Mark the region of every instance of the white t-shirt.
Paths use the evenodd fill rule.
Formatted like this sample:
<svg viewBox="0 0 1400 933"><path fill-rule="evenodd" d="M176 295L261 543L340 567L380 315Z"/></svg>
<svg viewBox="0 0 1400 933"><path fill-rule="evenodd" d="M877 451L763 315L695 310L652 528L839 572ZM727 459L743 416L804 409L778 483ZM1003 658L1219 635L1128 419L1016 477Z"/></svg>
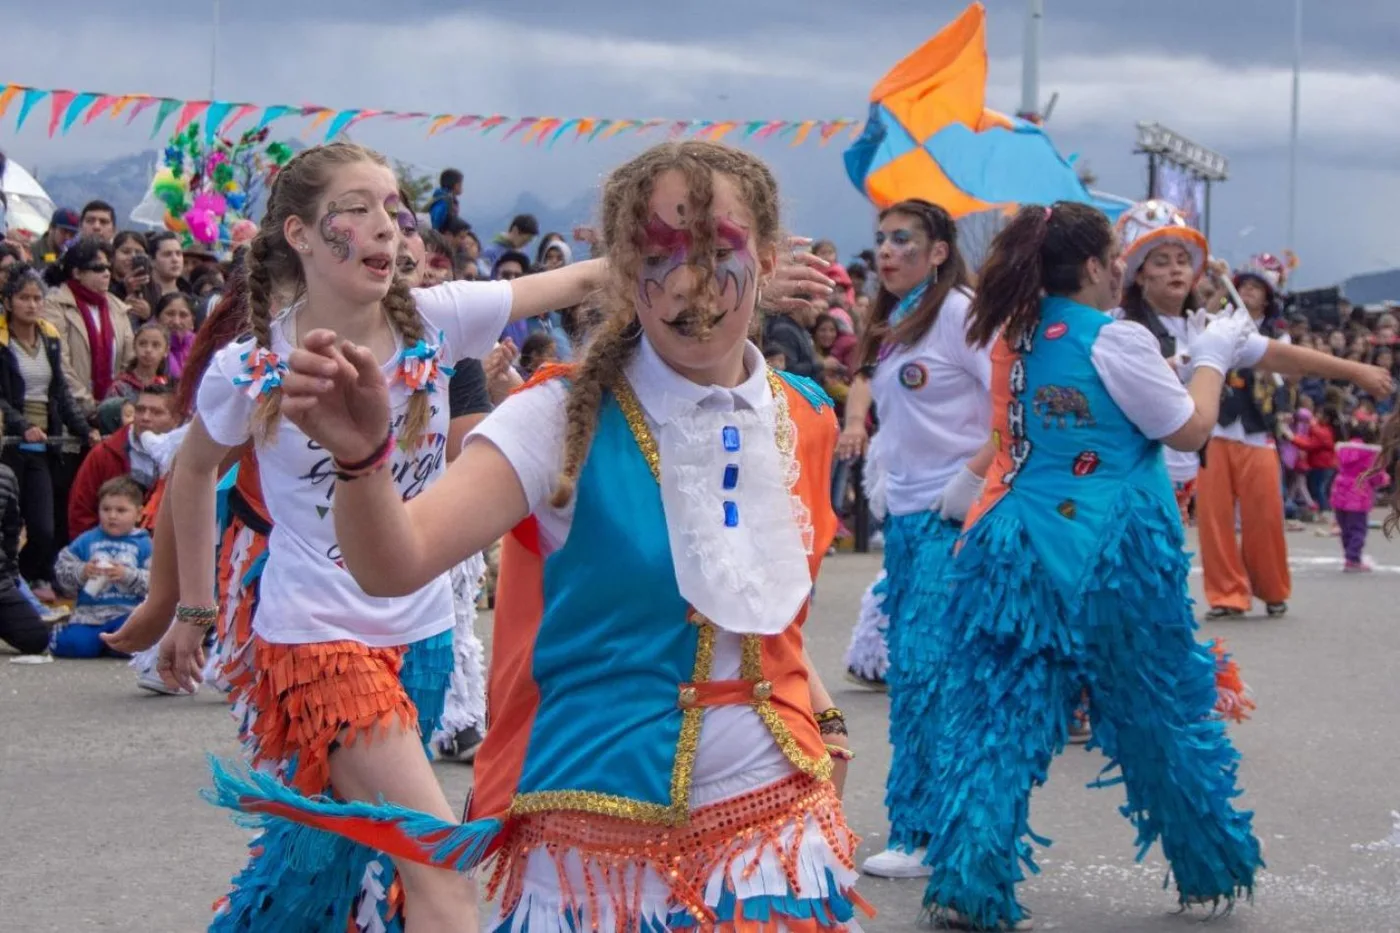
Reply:
<svg viewBox="0 0 1400 933"><path fill-rule="evenodd" d="M564 409L568 388L564 380L552 380L513 394L472 431L469 442L485 439L498 448L515 469L530 508L539 525L541 545L545 555L557 550L568 537L573 515L572 504L558 510L548 502L562 469L567 417ZM695 766L692 806L747 792L792 771L772 736L750 705L725 706L706 708ZM674 406L700 407L717 411L756 410L773 404L762 353L750 343L744 355L750 376L734 389L694 384L670 369L645 338L625 372L653 434ZM711 678L715 680L739 679L742 636L717 630ZM723 789L720 797L709 797L702 791L707 785ZM717 461L716 476L724 466Z"/></svg>
<svg viewBox="0 0 1400 933"><path fill-rule="evenodd" d="M455 621L449 576L443 575L409 597L368 597L341 563L332 513L334 482L330 456L287 419L280 418L275 439L257 447L262 493L273 525L254 628L267 642L296 644L351 640L379 648L410 644L451 628ZM453 282L413 292L426 326L425 340L442 344L441 365L487 354L509 318L512 292L509 282ZM248 441L255 400L232 380L244 372L243 355L253 347L251 338L227 346L216 355L200 384L196 410L213 440L230 448ZM443 473L449 420L447 378L442 377L432 395L430 424L412 451L395 450L390 468L405 501L419 494ZM273 321L271 350L285 361L296 341L294 307ZM393 417L401 425L411 394L396 380L389 386ZM392 376L399 359L399 350L383 367L386 377Z"/></svg>
<svg viewBox="0 0 1400 933"><path fill-rule="evenodd" d="M1133 375L1131 367L1124 371L1109 358L1121 354L1131 356L1140 350L1136 346L1142 335L1125 336L1115 331L1110 333L1102 348L1096 343L1091 355L1102 379L1105 371L1113 372L1116 377ZM1196 478L1200 468L1200 458L1197 452L1164 447L1164 459L1170 479L1175 483L1188 483ZM1161 412L1161 423L1156 423L1151 413L1146 416L1155 427L1170 424L1178 416L1175 426L1155 436L1144 429L1144 433L1156 439L1170 435L1186 423L1195 409L1188 393L1184 393L1189 408L1181 404L1178 395L1167 395L1168 407ZM1158 318L1166 332L1176 340L1178 356L1186 353L1188 344L1187 322L1185 316L1171 316L1158 314ZM1253 335L1248 340L1241 365L1255 365L1267 348L1267 340L1261 335ZM1142 325L1122 320L1122 309L1116 309L1113 314L1118 320L1105 327L1104 332L1126 323L1148 334L1157 356L1161 358L1160 346L1154 336ZM1189 367L1168 363L1177 380L1183 388L1190 375ZM1161 375L1155 368L1150 372L1144 369L1139 375L1151 382ZM1114 395L1115 400L1127 412L1128 408ZM1100 356L1106 361L1101 365Z"/></svg>
<svg viewBox="0 0 1400 933"><path fill-rule="evenodd" d="M881 455L886 472L887 512L898 515L926 511L957 472L988 440L991 421L991 372L990 349L969 347L965 337L971 297L966 291L955 289L945 298L934 324L922 338L912 345L897 345L877 366L870 382L882 437Z"/></svg>

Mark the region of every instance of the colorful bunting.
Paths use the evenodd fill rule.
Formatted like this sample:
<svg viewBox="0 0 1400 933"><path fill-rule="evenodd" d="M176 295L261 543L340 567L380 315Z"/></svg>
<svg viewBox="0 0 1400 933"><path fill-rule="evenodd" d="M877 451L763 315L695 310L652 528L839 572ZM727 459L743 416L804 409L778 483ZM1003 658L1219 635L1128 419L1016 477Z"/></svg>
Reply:
<svg viewBox="0 0 1400 933"><path fill-rule="evenodd" d="M428 137L468 129L485 137L498 128L505 128L498 138L549 147L566 138L577 143L604 140L625 134L639 136L664 129L668 138L692 137L719 140L735 130L746 140L781 139L797 147L813 136L824 146L842 131L850 131L853 138L860 135L865 121L852 119L725 121L698 119L617 119L589 117L433 114L359 108L337 109L316 105L264 105L232 101L189 100L146 95L34 88L17 84L0 84L0 118L4 118L14 100L20 101L14 129L21 130L34 107L47 100L50 106L49 136L67 134L75 124L88 125L103 114L113 120L126 113L128 125L149 108L158 105L150 137L155 138L172 116L178 115L175 128L177 135L201 118L206 142L210 144L244 120L257 115L255 133L286 117L308 120L300 130L305 137L318 136L328 141L369 120L410 121L425 125Z"/></svg>

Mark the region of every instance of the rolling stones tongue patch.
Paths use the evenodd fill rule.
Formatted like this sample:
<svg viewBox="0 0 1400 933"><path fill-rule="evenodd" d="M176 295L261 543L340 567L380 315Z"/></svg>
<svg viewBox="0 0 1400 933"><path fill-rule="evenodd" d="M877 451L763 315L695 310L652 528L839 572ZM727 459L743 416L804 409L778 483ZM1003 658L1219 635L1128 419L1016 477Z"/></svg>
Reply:
<svg viewBox="0 0 1400 933"><path fill-rule="evenodd" d="M1073 475L1077 477L1083 477L1088 476L1097 470L1100 464L1099 455L1093 451L1083 451L1073 461L1072 469Z"/></svg>
<svg viewBox="0 0 1400 933"><path fill-rule="evenodd" d="M922 363L913 362L905 365L899 370L899 380L904 387L911 390L918 390L926 384L928 379L928 371Z"/></svg>
<svg viewBox="0 0 1400 933"><path fill-rule="evenodd" d="M1058 322L1047 327L1045 331L1044 335L1047 340L1057 340L1063 337L1068 331L1068 326L1063 322Z"/></svg>

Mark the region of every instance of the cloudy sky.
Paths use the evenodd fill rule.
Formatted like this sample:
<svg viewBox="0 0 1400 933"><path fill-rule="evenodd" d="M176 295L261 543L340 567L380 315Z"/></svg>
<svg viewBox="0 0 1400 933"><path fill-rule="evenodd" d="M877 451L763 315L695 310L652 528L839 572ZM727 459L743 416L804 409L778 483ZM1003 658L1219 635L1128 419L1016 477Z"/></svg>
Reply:
<svg viewBox="0 0 1400 933"><path fill-rule="evenodd" d="M224 0L215 86L219 99L437 112L732 119L860 117L870 88L890 66L962 10L961 0L885 0L878 4L816 0L708 0L663 6L638 0L461 3L447 0ZM1156 120L1230 157L1232 178L1215 193L1212 232L1217 253L1233 259L1286 246L1292 4L1286 0L1176 0L1168 5L1126 0L1046 0L1042 95L1060 94L1049 128L1062 152L1088 159L1105 190L1133 197L1145 193L1145 160L1131 153L1136 120ZM1352 273L1400 265L1400 63L1400 18L1393 0L1306 0L1299 199L1299 285L1328 284ZM139 4L65 0L59 13L31 3L0 15L6 40L0 83L199 98L209 94L212 0L144 0ZM460 132L426 140L421 129L399 125L358 131L356 139L431 171L454 164L469 174L466 213L500 211L525 189L553 203L571 201L642 144L621 140L545 150L478 139ZM838 147L769 145L756 145L780 173L791 228L814 235L835 234L847 251L859 248L871 213L845 177ZM149 147L149 125L129 129L103 121L49 142L38 114L16 135L13 111L0 125L0 147L25 164L49 169ZM1024 2L988 0L992 67L987 105L1009 112L1018 108Z"/></svg>

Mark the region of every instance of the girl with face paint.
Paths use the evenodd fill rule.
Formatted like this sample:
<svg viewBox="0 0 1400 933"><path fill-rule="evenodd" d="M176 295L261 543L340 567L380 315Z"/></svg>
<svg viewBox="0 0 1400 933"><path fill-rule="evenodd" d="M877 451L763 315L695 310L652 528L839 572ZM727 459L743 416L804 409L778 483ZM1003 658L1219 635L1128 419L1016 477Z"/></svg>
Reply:
<svg viewBox="0 0 1400 933"><path fill-rule="evenodd" d="M345 571L329 508L336 484L353 482L369 464L338 463L281 414L285 359L315 331L357 339L370 349L374 377L393 398L393 424L404 440L384 444L373 463L392 475L396 496L417 497L443 473L449 416L445 400L450 364L460 357L487 353L505 322L578 301L595 287L606 266L599 262L505 286L454 283L439 290L414 290L396 274L404 211L393 175L380 156L356 145L335 144L307 149L282 168L270 192L267 213L249 248L248 274L227 297L246 303L245 336L214 353L196 392L194 418L171 475L170 520L181 553L176 621L162 642L158 673L173 687L192 689L202 678L204 637L223 607L210 604L216 483L222 461L251 445L262 497L273 521L247 644L224 668L249 758L285 800L332 793L344 799L388 799L453 818L428 765L424 744L433 729L418 718L441 706L454 659L452 630L456 622L449 576L443 572L401 598L382 600L367 595ZM221 907L215 928L269 928L308 909L337 929L379 924L406 912L410 930L471 930L476 906L473 890L453 874L395 860L379 846L344 847L325 837L320 872L310 879L297 875L304 862L284 857L290 836L271 826Z"/></svg>
<svg viewBox="0 0 1400 933"><path fill-rule="evenodd" d="M938 655L949 636L941 627L934 601L968 507L981 489L981 480L966 468L987 442L991 365L987 348L969 346L965 328L972 295L952 219L939 205L910 199L882 211L876 236L880 288L856 355L859 370L850 391L837 457L848 460L867 452L867 419L873 402L880 419L880 456L885 498L883 600L888 669L879 671L879 614L863 613L861 627L853 636L847 670L858 680L882 674L891 695L890 732L893 755L885 793L891 824L889 848L865 861L864 872L885 877L927 876L923 862L927 833L916 790L928 780L920 724L937 718Z"/></svg>
<svg viewBox="0 0 1400 933"><path fill-rule="evenodd" d="M830 400L811 382L773 372L747 338L760 286L776 270L779 233L776 184L769 170L749 154L705 141L656 146L614 172L603 189L603 224L612 273L604 318L578 365L546 367L480 424L444 480L406 505L382 471L336 486L334 516L346 566L365 589L386 597L411 590L460 558L504 536L491 668L492 724L476 762L477 781L465 826L402 810L299 803L283 815L361 838L393 839L398 855L463 870L494 854L491 895L499 895L499 915L486 928L536 933L719 930L856 931L852 835L844 824L838 792L848 751L845 724L807 658L801 634L815 574L835 531L828 469L836 431ZM383 387L368 379L373 357L316 335L291 360L285 408L337 460L360 461L381 443L389 413ZM259 787L225 785L255 810L271 795Z"/></svg>

